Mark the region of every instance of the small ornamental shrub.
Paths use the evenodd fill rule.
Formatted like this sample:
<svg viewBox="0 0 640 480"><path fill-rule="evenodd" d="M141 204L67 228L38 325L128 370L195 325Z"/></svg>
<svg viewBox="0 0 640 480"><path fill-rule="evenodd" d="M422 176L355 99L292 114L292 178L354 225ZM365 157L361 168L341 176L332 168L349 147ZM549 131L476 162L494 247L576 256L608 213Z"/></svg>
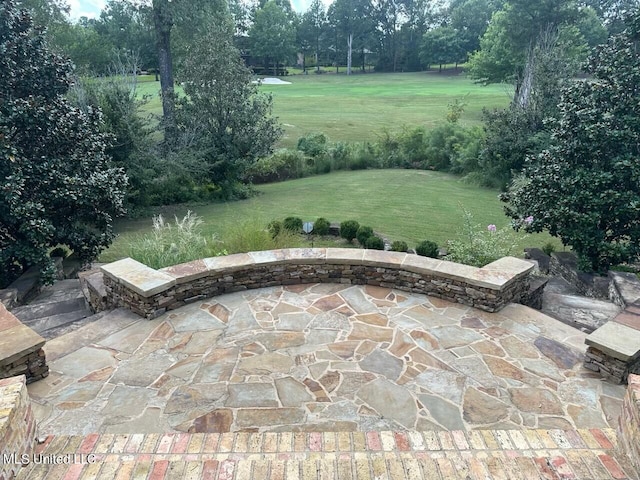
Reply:
<svg viewBox="0 0 640 480"><path fill-rule="evenodd" d="M397 252L407 252L408 248L408 244L406 242L402 241L394 241L391 246L391 250Z"/></svg>
<svg viewBox="0 0 640 480"><path fill-rule="evenodd" d="M367 226L360 226L357 231L356 233L356 237L361 246L365 246L366 244L367 239L373 236L373 230L371 227Z"/></svg>
<svg viewBox="0 0 640 480"><path fill-rule="evenodd" d="M282 225L284 229L293 232L298 232L302 230L303 224L302 220L298 217L288 217L284 219L284 220Z"/></svg>
<svg viewBox="0 0 640 480"><path fill-rule="evenodd" d="M542 250L545 254L549 256L555 251L555 247L553 243L551 242L547 242L546 244L542 246Z"/></svg>
<svg viewBox="0 0 640 480"><path fill-rule="evenodd" d="M312 157L317 157L327 153L327 137L322 133L311 133L299 138L297 145L297 149Z"/></svg>
<svg viewBox="0 0 640 480"><path fill-rule="evenodd" d="M328 235L330 232L330 222L326 219L322 217L319 217L314 223L313 229L313 233L317 235Z"/></svg>
<svg viewBox="0 0 640 480"><path fill-rule="evenodd" d="M364 245L366 249L384 250L384 243L383 239L377 236L373 235L366 239L365 245Z"/></svg>
<svg viewBox="0 0 640 480"><path fill-rule="evenodd" d="M341 223L340 226L340 236L350 242L355 238L358 230L360 226L358 222L354 220L349 220Z"/></svg>
<svg viewBox="0 0 640 480"><path fill-rule="evenodd" d="M267 226L267 228L271 236L271 238L275 238L279 235L282 230L282 224L283 223L278 220L272 220Z"/></svg>
<svg viewBox="0 0 640 480"><path fill-rule="evenodd" d="M439 249L437 244L432 241L426 240L419 243L416 247L416 253L421 256L429 257L434 258L438 258L438 253Z"/></svg>

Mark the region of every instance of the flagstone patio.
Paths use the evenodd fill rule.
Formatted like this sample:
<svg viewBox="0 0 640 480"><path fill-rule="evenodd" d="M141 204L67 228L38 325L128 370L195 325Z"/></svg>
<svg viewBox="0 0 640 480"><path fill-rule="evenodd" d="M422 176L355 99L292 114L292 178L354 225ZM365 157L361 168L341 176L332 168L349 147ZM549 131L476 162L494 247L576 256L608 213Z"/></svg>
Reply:
<svg viewBox="0 0 640 480"><path fill-rule="evenodd" d="M121 308L73 334L52 340L45 345L51 373L48 377L28 386L41 434L205 432L363 431L507 429L536 428L546 429L615 428L625 388L604 382L582 366L585 334L527 307L511 304L498 313L489 313L438 299L379 287L319 284L275 287L223 295L171 311L154 320L144 320Z"/></svg>

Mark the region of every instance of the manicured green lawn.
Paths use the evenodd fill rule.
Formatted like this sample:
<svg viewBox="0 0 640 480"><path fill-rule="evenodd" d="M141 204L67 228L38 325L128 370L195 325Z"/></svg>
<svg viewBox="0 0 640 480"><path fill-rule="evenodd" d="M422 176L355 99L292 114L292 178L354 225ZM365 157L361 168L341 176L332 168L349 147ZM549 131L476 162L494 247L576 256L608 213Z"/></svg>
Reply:
<svg viewBox="0 0 640 480"><path fill-rule="evenodd" d="M264 226L273 219L282 219L288 216L299 216L305 221L312 221L321 216L335 222L353 219L367 225L392 240L406 240L412 248L421 240L430 239L441 245L458 234L462 221L462 209L466 208L474 215L476 222L483 225L494 224L501 228L509 223L502 210L497 191L466 184L457 177L439 172L407 170L367 170L352 172L341 172L256 187L261 194L249 200L228 203L169 207L161 211L170 218L175 214L181 218L189 208L204 219L206 232L221 235L228 227L243 221L252 221ZM101 261L112 261L127 255L127 243L132 233L150 230L151 219L119 222L117 229L121 234L112 247L102 255ZM535 235L525 240L522 246L540 246L551 239L546 235Z"/></svg>
<svg viewBox="0 0 640 480"><path fill-rule="evenodd" d="M397 130L405 125L412 126L422 125L430 127L444 121L449 105L457 99L467 104L461 120L462 125L478 124L481 119L482 108L506 107L510 98L510 91L503 85L479 86L461 74L457 75L421 72L417 73L374 73L347 75L324 74L290 75L281 79L292 83L288 85L262 85L261 90L272 94L274 99L274 113L284 125L285 135L280 146L295 147L298 138L309 132L324 132L333 141L343 141L356 142L376 139L384 129ZM145 108L146 112L160 114L159 82L143 81L139 83L139 94L150 94L150 102ZM141 80L154 80L150 77Z"/></svg>

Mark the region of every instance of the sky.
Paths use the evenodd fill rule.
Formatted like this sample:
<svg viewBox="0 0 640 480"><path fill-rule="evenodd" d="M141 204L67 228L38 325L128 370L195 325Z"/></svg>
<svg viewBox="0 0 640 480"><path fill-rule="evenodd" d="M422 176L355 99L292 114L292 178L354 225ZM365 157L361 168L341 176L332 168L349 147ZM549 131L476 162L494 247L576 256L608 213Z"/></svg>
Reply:
<svg viewBox="0 0 640 480"><path fill-rule="evenodd" d="M70 8L70 15L71 19L76 20L83 16L90 18L97 18L107 2L107 0L66 0ZM304 12L312 0L290 0L294 10L298 12ZM333 0L322 0L326 5L330 4Z"/></svg>

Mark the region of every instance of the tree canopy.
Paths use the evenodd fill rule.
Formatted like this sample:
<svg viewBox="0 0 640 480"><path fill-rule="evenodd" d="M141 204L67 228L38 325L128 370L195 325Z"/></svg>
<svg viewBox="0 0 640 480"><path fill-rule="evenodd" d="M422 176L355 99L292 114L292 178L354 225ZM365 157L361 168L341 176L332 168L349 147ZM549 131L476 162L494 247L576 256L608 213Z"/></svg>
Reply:
<svg viewBox="0 0 640 480"><path fill-rule="evenodd" d="M105 151L110 142L109 136L101 132L101 111L90 109L85 112L72 106L65 96L70 87L72 66L68 60L51 52L41 29L34 26L31 16L25 10L19 10L13 0L0 3L0 92L0 264L5 275L30 265L41 265L45 280L50 280L54 269L47 250L58 244L68 245L82 260L94 259L113 240L113 219L123 213L123 201L127 180L122 170L113 167Z"/></svg>

